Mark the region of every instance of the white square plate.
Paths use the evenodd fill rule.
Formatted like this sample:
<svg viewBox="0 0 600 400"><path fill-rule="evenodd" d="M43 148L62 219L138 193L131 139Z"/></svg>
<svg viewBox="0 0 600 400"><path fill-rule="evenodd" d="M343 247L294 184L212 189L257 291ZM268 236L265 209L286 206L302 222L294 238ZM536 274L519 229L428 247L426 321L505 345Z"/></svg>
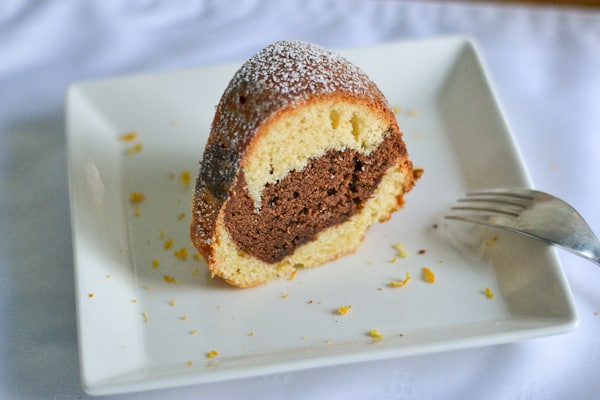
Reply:
<svg viewBox="0 0 600 400"><path fill-rule="evenodd" d="M315 269L298 272L293 280L285 279L252 289L235 289L209 276L205 264L196 258L188 237L190 208L194 179L209 131L216 103L239 64L74 84L67 97L67 126L78 323L82 381L89 394L105 394L191 384L323 366L501 343L569 331L577 322L571 294L554 250L540 243L491 229L443 220L449 205L466 190L499 186L530 186L525 168L501 114L473 44L463 37L449 37L421 41L401 42L341 52L372 76L395 108L412 160L426 172L407 198L405 207L389 221L372 227L357 253ZM423 266L435 272L435 283L427 283L421 276ZM132 192L144 193L146 199L136 207L129 200ZM398 257L392 245L401 242L410 255L406 258ZM404 287L391 288L388 282L403 279L408 271L411 278ZM134 130L139 135L133 142L123 142L120 135ZM385 337L375 341L367 333L377 328ZM193 182L186 185L179 177L190 170ZM337 308L348 304L353 308L345 315L338 315ZM144 147L139 153L126 154L136 143ZM175 256L184 246L189 254L185 260ZM205 355L214 349L219 355L211 359ZM488 299L484 290L488 287L495 296Z"/></svg>

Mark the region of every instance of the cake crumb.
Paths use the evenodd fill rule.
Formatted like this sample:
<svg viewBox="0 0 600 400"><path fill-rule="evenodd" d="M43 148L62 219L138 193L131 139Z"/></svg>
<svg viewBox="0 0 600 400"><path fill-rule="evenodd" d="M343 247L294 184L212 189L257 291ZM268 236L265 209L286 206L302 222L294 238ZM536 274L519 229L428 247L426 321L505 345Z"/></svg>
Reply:
<svg viewBox="0 0 600 400"><path fill-rule="evenodd" d="M167 275L163 275L163 278L165 282L170 283L178 284L178 283L177 279L171 276Z"/></svg>
<svg viewBox="0 0 600 400"><path fill-rule="evenodd" d="M169 302L170 307L171 306L175 306L176 302L175 304L175 301L173 297Z"/></svg>
<svg viewBox="0 0 600 400"><path fill-rule="evenodd" d="M191 367L193 365L193 361L189 360L191 361L187 361L187 363L186 363L188 367Z"/></svg>
<svg viewBox="0 0 600 400"><path fill-rule="evenodd" d="M393 245L393 247L396 251L398 256L402 258L407 258L409 254L407 252L402 244L398 242Z"/></svg>
<svg viewBox="0 0 600 400"><path fill-rule="evenodd" d="M388 261L391 263L396 263L397 259L397 257L394 257Z"/></svg>
<svg viewBox="0 0 600 400"><path fill-rule="evenodd" d="M253 331L250 331L248 334L248 336L254 337L255 335Z"/></svg>
<svg viewBox="0 0 600 400"><path fill-rule="evenodd" d="M142 151L143 149L143 145L140 143L136 143L136 144L126 150L126 155L133 155Z"/></svg>
<svg viewBox="0 0 600 400"><path fill-rule="evenodd" d="M298 270L294 269L288 278L289 281L290 279L290 281L295 279L297 272L297 271Z"/></svg>
<svg viewBox="0 0 600 400"><path fill-rule="evenodd" d="M210 359L211 358L217 357L219 354L216 350L213 350L209 351L206 355L206 357Z"/></svg>
<svg viewBox="0 0 600 400"><path fill-rule="evenodd" d="M173 239L171 238L167 240L164 243L163 248L169 250L173 243Z"/></svg>
<svg viewBox="0 0 600 400"><path fill-rule="evenodd" d="M93 298L95 294L93 293L88 293L88 297L91 298Z"/></svg>
<svg viewBox="0 0 600 400"><path fill-rule="evenodd" d="M130 203L135 205L144 202L145 198L145 196L143 193L139 192L131 192L129 196Z"/></svg>
<svg viewBox="0 0 600 400"><path fill-rule="evenodd" d="M384 335L377 329L371 329L368 333L369 336L378 341L383 339L384 337Z"/></svg>
<svg viewBox="0 0 600 400"><path fill-rule="evenodd" d="M185 214L186 213L182 212L178 215L177 219L180 220L184 219L185 218Z"/></svg>
<svg viewBox="0 0 600 400"><path fill-rule="evenodd" d="M426 250L424 249L420 249L418 252L419 255L422 255L426 253Z"/></svg>
<svg viewBox="0 0 600 400"><path fill-rule="evenodd" d="M337 310L338 314L343 315L347 314L352 308L352 306L350 305L343 305L345 306L340 306Z"/></svg>
<svg viewBox="0 0 600 400"><path fill-rule="evenodd" d="M147 312L145 310L142 315L143 315L144 322L147 323L149 322L149 316Z"/></svg>
<svg viewBox="0 0 600 400"><path fill-rule="evenodd" d="M281 295L281 298L285 299L289 297L289 294L285 293Z"/></svg>
<svg viewBox="0 0 600 400"><path fill-rule="evenodd" d="M137 300L134 298L133 298L129 301L132 303L137 303Z"/></svg>
<svg viewBox="0 0 600 400"><path fill-rule="evenodd" d="M183 315L181 318L181 320L185 321L188 320L188 316L187 315Z"/></svg>
<svg viewBox="0 0 600 400"><path fill-rule="evenodd" d="M153 290L153 286L151 285L146 285L145 288L146 290L151 291Z"/></svg>
<svg viewBox="0 0 600 400"><path fill-rule="evenodd" d="M423 267L422 270L423 274L423 278L425 282L430 283L434 283L435 281L435 276L433 272L428 268L427 267Z"/></svg>
<svg viewBox="0 0 600 400"><path fill-rule="evenodd" d="M497 242L498 238L497 236L493 236L493 237L486 241L485 243L486 247L490 247L491 246L496 242Z"/></svg>
<svg viewBox="0 0 600 400"><path fill-rule="evenodd" d="M120 136L120 140L124 142L128 142L133 141L138 138L138 132L136 131L132 131L123 134Z"/></svg>
<svg viewBox="0 0 600 400"><path fill-rule="evenodd" d="M391 281L389 284L390 287L402 287L406 285L410 279L410 276L409 272L406 272L405 278L403 280L399 281Z"/></svg>
<svg viewBox="0 0 600 400"><path fill-rule="evenodd" d="M157 269L158 268L160 264L158 260L156 259L155 258L152 262L152 265L153 269Z"/></svg>
<svg viewBox="0 0 600 400"><path fill-rule="evenodd" d="M186 170L185 170L181 173L180 178L180 183L186 186L190 184L191 180L191 176L190 171Z"/></svg>
<svg viewBox="0 0 600 400"><path fill-rule="evenodd" d="M192 276L195 277L199 275L200 274L200 270L198 268L194 268L196 269L192 270Z"/></svg>
<svg viewBox="0 0 600 400"><path fill-rule="evenodd" d="M197 335L198 331L197 329L194 329L190 331L190 334L195 335Z"/></svg>
<svg viewBox="0 0 600 400"><path fill-rule="evenodd" d="M186 260L188 256L187 250L186 247L182 247L182 248L174 253L175 257L176 257L182 260Z"/></svg>
<svg viewBox="0 0 600 400"><path fill-rule="evenodd" d="M485 296L490 299L494 297L494 293L490 290L491 289L486 287L484 291Z"/></svg>

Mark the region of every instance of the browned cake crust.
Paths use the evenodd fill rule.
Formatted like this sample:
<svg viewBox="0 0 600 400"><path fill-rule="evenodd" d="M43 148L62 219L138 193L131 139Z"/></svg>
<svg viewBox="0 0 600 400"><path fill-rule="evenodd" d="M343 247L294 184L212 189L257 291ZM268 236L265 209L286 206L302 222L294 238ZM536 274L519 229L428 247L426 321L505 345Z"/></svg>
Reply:
<svg viewBox="0 0 600 400"><path fill-rule="evenodd" d="M344 223L361 212L385 176L395 173L393 200L377 213L375 220L386 220L402 203L403 194L411 189L417 176L413 171L398 125L383 94L365 73L338 55L315 45L294 41L284 41L268 46L248 60L234 75L219 102L201 164L194 197L191 236L193 243L205 258L213 274L221 276L236 286L253 286L282 275L299 266L312 267L311 262L294 260L294 251L306 243L316 241L321 232ZM327 130L333 132L342 131L343 124L349 133L338 143L322 132L308 132L309 135L323 135L329 143L319 147L313 143L321 138L298 139L297 125L305 124L306 115L320 115L320 107L327 110ZM253 259L250 273L234 266L223 266L225 259L216 254L224 240L232 242L233 250L243 260ZM357 242L337 253L317 258L316 265L356 249ZM372 129L369 125L370 120L377 120L377 127ZM296 157L298 151L307 153ZM281 126L289 127L280 133Z"/></svg>

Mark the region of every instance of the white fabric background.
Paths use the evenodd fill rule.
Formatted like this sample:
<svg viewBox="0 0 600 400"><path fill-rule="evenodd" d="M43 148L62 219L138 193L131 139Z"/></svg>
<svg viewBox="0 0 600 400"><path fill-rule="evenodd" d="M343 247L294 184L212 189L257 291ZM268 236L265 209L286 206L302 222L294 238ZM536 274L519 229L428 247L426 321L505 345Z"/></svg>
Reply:
<svg viewBox="0 0 600 400"><path fill-rule="evenodd" d="M298 38L330 47L360 46L393 40L453 33L469 34L479 42L507 117L537 187L566 199L582 213L596 232L600 233L600 23L600 12L585 10L424 2L377 1L373 2L284 0L219 1L215 0L43 1L3 0L0 6L0 399L87 399L79 382L64 126L64 93L70 82L120 74L179 69L243 59L270 42L284 38ZM568 334L490 347L260 377L242 380L110 397L117 399L283 398L298 399L468 399L593 399L600 393L600 284L600 269L574 256L560 252L580 316L580 327Z"/></svg>

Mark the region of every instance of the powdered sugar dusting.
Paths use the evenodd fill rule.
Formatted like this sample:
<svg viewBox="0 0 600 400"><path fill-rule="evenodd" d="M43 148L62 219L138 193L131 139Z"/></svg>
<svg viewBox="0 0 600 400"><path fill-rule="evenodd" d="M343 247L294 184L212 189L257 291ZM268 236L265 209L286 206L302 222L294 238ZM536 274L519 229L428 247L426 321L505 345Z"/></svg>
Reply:
<svg viewBox="0 0 600 400"><path fill-rule="evenodd" d="M316 45L298 41L281 41L268 46L248 60L234 76L227 90L225 95L239 87L248 85L248 89L257 90L259 95L264 92L287 95L282 99L270 97L273 102L284 99L288 103L297 103L311 95L335 92L340 90L353 93L357 95L368 95L372 89L372 83L362 71L337 54ZM263 109L269 109L270 102L257 105Z"/></svg>

